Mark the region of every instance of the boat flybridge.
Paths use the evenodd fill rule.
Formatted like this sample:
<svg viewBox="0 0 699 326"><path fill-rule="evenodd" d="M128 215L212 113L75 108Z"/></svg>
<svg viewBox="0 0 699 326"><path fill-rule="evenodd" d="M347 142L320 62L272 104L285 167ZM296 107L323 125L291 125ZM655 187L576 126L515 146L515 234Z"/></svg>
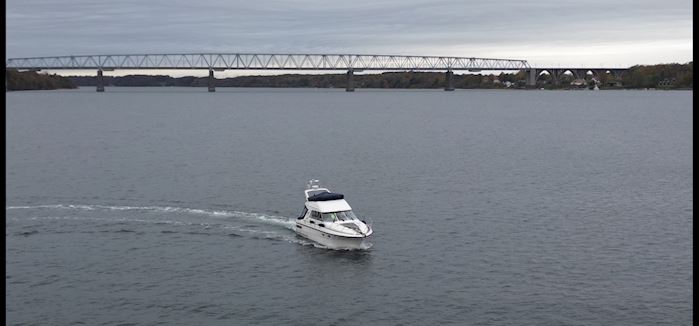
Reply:
<svg viewBox="0 0 699 326"><path fill-rule="evenodd" d="M302 214L297 218L295 231L300 235L330 248L337 249L362 249L364 240L374 232L367 223L357 218L342 194L330 192L327 188L321 188L318 184L319 180L310 180L304 192L306 200Z"/></svg>

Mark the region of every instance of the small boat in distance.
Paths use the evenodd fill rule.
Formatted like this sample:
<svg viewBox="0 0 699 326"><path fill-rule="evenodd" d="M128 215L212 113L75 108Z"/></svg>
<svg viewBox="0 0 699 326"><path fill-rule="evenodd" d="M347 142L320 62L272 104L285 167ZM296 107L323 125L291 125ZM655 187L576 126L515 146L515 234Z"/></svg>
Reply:
<svg viewBox="0 0 699 326"><path fill-rule="evenodd" d="M326 188L321 188L316 180L310 180L304 192L306 200L303 211L296 221L295 231L302 236L329 248L338 249L362 249L364 245L364 240L374 232L368 224L355 216L343 195L338 193L333 193Z"/></svg>

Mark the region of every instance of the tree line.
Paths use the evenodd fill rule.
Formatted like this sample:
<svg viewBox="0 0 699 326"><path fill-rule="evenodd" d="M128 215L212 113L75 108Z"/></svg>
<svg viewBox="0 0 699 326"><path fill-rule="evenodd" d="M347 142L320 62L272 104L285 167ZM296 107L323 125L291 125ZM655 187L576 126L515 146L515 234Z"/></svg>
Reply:
<svg viewBox="0 0 699 326"><path fill-rule="evenodd" d="M693 89L693 61L685 64L671 64L649 65L640 65L632 67L622 78L622 84L628 88L658 88L681 89Z"/></svg>
<svg viewBox="0 0 699 326"><path fill-rule="evenodd" d="M41 74L34 71L19 71L12 69L6 69L6 90L12 91L19 90L42 90L65 89L71 89L76 88L79 86L70 79L65 77L54 74Z"/></svg>

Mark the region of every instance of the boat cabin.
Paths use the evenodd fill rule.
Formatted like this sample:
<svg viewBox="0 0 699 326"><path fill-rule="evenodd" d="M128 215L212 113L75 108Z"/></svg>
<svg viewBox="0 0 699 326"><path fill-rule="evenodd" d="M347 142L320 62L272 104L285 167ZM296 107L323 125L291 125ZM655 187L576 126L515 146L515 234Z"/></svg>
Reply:
<svg viewBox="0 0 699 326"><path fill-rule="evenodd" d="M305 191L307 199L302 213L299 219L302 219L308 216L311 220L312 219L324 222L336 222L353 221L358 219L354 214L351 207L344 198L344 195L337 193L333 193L324 188L313 188Z"/></svg>

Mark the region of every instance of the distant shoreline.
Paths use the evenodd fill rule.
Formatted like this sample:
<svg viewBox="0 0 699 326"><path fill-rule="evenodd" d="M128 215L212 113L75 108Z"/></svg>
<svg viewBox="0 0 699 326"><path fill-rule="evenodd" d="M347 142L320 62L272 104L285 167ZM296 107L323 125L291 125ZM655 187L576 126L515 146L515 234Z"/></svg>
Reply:
<svg viewBox="0 0 699 326"><path fill-rule="evenodd" d="M566 88L504 88L458 88L455 90L481 90L504 91L592 91L592 90L582 88L578 89ZM251 86L217 86L217 88L228 89L250 89L254 88L281 89L324 89L345 90L341 87L273 87ZM670 89L656 88L602 88L597 91L693 91L693 88L674 88ZM206 86L124 86L106 85L107 88L193 88L201 88L205 90ZM82 89L93 88L94 86L82 86L61 88L41 89L17 89L13 90L9 89L5 92L26 92L48 90L59 90ZM361 90L404 90L408 91L413 90L443 90L440 88L355 88Z"/></svg>
<svg viewBox="0 0 699 326"><path fill-rule="evenodd" d="M455 90L482 90L505 91L536 91L540 90L553 91L592 91L594 90L583 88L531 88L458 88ZM344 90L344 87L285 87L263 86L216 86L217 89L246 89L250 88L263 89L323 89ZM693 88L674 88L670 89L662 88L603 88L598 90L601 91L683 91L693 91ZM208 86L134 86L112 85L105 85L105 87L114 88L195 88L200 88L204 89ZM376 90L444 90L441 88L373 88L365 87L355 89ZM93 85L79 86L73 89L84 89L93 88ZM20 91L33 91L31 90L17 90Z"/></svg>
<svg viewBox="0 0 699 326"><path fill-rule="evenodd" d="M560 88L556 89L526 88L481 88L459 89L457 87L456 91L475 91L479 90L496 91L561 91L580 92L595 91L587 89L580 89ZM324 89L344 91L344 88L338 87L269 87L247 86L225 86L216 88L225 89L311 89L320 90ZM693 91L693 88L683 88L665 89L651 88L647 89L637 88L604 88L596 91L636 91L640 92L645 91ZM193 88L206 89L206 86L116 86L110 85L105 88L118 88L122 89L131 88L165 89L172 88ZM439 88L356 88L356 90L360 90L413 91L436 91L443 90ZM83 89L91 89L95 86L79 86L74 88L37 89L9 90L5 92L29 92L33 91Z"/></svg>
<svg viewBox="0 0 699 326"><path fill-rule="evenodd" d="M617 89L662 90L693 90L693 61L685 64L667 64L632 67L619 78L608 74L589 76L584 79L577 79L571 75L561 75L554 81L547 75L543 74L538 77L536 86L529 86L526 81L528 77L526 72L491 74L469 74L453 75L452 83L455 89L552 89L571 90L599 88L601 90ZM214 80L214 87L219 88L231 87L298 88L347 88L347 75L343 74L294 74L228 77ZM385 72L378 74L370 74L354 75L354 89L444 89L446 84L445 74L441 72ZM33 71L25 71L7 70L6 90L66 89L79 87L97 87L97 76L65 76L41 74ZM207 87L209 83L208 77L175 77L164 75L127 75L125 76L103 76L103 85L107 87Z"/></svg>

